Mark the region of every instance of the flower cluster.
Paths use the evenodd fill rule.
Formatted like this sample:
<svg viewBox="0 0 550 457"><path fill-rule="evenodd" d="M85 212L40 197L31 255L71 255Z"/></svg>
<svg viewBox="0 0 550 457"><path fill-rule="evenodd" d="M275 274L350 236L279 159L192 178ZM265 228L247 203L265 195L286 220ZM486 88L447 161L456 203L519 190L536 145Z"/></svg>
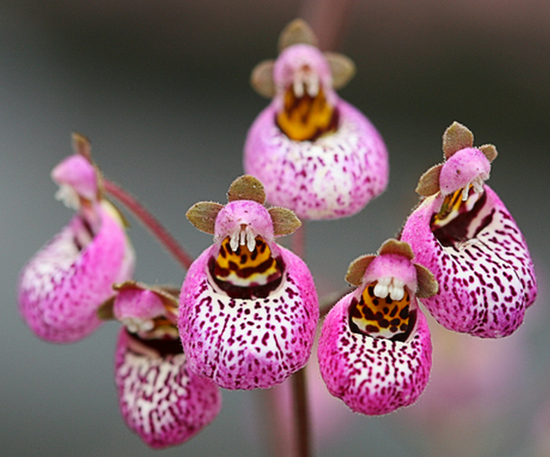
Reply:
<svg viewBox="0 0 550 457"><path fill-rule="evenodd" d="M126 235L124 218L106 198L108 186L91 159L89 142L79 134L74 136L75 153L53 169L52 178L60 187L58 197L77 211L71 222L24 267L19 279L19 306L24 319L35 334L51 342L66 343L80 340L94 331L103 320L112 319L121 323L115 355L115 378L121 414L129 427L154 449L183 443L213 421L221 407L220 388L249 390L277 386L308 364L321 312L313 278L303 259L274 241L301 228L300 218L327 219L353 215L387 187L388 159L383 141L371 123L357 110L337 97L335 90L347 82L355 70L350 60L336 53L321 53L315 46L315 36L303 21L294 21L282 32L277 60L261 63L253 72L252 83L260 93L274 98L250 128L245 147L245 170L250 173L234 180L227 193L228 203L200 202L190 208L186 217L198 229L213 236L213 243L190 265L181 289L145 285L133 279L134 252ZM364 255L351 262L345 280L355 288L334 304L322 324L317 354L321 375L331 394L343 400L353 411L369 415L385 414L415 402L428 384L432 362L432 343L422 304L445 328L485 338L505 337L517 329L537 294L536 280L527 245L517 225L494 191L485 184L497 152L492 144L473 148L473 134L456 122L443 135L444 164L433 166L421 177L417 189L423 200L408 218L398 239L388 239L375 255Z"/></svg>

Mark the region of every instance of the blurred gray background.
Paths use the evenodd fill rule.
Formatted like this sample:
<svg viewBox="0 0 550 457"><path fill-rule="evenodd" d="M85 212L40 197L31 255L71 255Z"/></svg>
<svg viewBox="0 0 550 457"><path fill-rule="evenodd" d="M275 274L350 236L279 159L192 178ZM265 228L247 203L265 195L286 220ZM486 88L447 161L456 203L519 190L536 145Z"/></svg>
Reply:
<svg viewBox="0 0 550 457"><path fill-rule="evenodd" d="M188 223L183 214L198 200L224 201L227 187L242 171L242 149L247 128L268 102L253 92L248 83L250 71L260 60L276 57L276 41L281 28L298 15L314 18L318 2L247 0L234 1L56 0L3 0L0 5L0 313L0 454L4 456L212 456L268 456L262 392L224 392L224 408L216 421L188 444L165 451L151 451L125 425L119 414L113 379L113 353L118 326L110 322L85 341L64 347L40 342L19 319L15 298L16 278L23 265L72 215L52 197L56 189L49 177L50 169L71 152L70 135L75 129L92 139L94 157L107 177L123 185L149 207L194 256L212 242ZM348 263L360 254L374 252L385 239L396 234L416 200L414 189L420 173L441 160L441 134L456 119L474 131L476 145L495 143L500 154L494 163L490 183L510 209L528 241L541 283L538 302L527 314L524 326L514 335L502 341L483 341L450 333L433 324L434 366L431 382L418 405L379 419L354 415L324 392L314 365L310 373L315 429L314 448L319 456L550 456L550 376L548 285L550 267L549 218L550 68L550 2L543 0L420 0L413 2L390 0L351 2L335 47L355 60L358 75L340 94L372 119L384 137L392 158L389 190L352 219L307 224L307 258L321 293L340 290ZM132 218L131 236L138 254L137 279L148 282L181 284L184 272Z"/></svg>

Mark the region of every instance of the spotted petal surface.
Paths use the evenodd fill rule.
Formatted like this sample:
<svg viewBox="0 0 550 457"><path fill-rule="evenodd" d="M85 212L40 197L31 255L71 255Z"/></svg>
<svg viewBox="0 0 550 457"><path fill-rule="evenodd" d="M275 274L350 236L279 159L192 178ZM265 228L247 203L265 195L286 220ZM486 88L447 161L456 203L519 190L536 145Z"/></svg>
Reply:
<svg viewBox="0 0 550 457"><path fill-rule="evenodd" d="M441 194L426 198L407 220L401 239L409 243L416 255L416 262L429 269L439 283L439 293L422 301L438 322L449 329L482 337L494 338L509 335L522 323L525 309L535 301L537 287L533 266L524 237L509 212L494 191L485 185L483 194L470 211L458 217L442 230L434 232L431 228L432 219L441 206L443 199Z"/></svg>
<svg viewBox="0 0 550 457"><path fill-rule="evenodd" d="M101 324L95 313L99 305L113 294L111 284L129 279L133 271L133 253L120 222L107 207L108 203L98 207L101 223L99 230L84 247L82 243L83 237L90 236L85 223L80 215L75 216L66 227L29 261L20 274L18 293L20 311L24 319L37 336L51 342L64 343L78 341L92 332Z"/></svg>
<svg viewBox="0 0 550 457"><path fill-rule="evenodd" d="M336 107L340 117L336 131L320 137L313 141L294 141L287 137L274 122L276 111L274 102L262 112L251 127L245 145L244 167L246 172L260 179L264 183L269 203L290 208L302 219L330 219L353 215L361 210L369 201L383 192L387 184L389 171L387 150L381 137L375 128L363 114L343 100L337 100Z"/></svg>
<svg viewBox="0 0 550 457"><path fill-rule="evenodd" d="M282 382L294 372L303 367L309 358L319 314L315 286L307 266L294 254L283 248L273 244L270 250L280 256L285 267L280 285L263 298L234 298L215 287L208 271L208 263L217 253L219 246L215 245L208 249L193 263L186 276L181 293L178 326L183 346L189 362L189 368L197 374L209 378L221 387L232 389L267 388Z"/></svg>
<svg viewBox="0 0 550 457"><path fill-rule="evenodd" d="M182 351L177 339L170 343L156 340L156 347L129 334L126 328L121 328L117 345L115 374L121 412L128 426L135 432L152 448L162 448L183 443L198 433L216 417L221 407L221 396L217 387L208 380L197 376L188 370L186 358Z"/></svg>
<svg viewBox="0 0 550 457"><path fill-rule="evenodd" d="M353 332L350 327L350 307L359 300L362 290L359 288L341 299L331 310L324 321L321 335L319 340L318 355L321 374L331 394L342 399L353 411L369 415L381 415L414 403L425 388L429 378L432 349L429 330L425 317L416 304L416 297L411 303L416 309L416 321L414 330L406 341L399 341L383 338L376 338L360 332Z"/></svg>

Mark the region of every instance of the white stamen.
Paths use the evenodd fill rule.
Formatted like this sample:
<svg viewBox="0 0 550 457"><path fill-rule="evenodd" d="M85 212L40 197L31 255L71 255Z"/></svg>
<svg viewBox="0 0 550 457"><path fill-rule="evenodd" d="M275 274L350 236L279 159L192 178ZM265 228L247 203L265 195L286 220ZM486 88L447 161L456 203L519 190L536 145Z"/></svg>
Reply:
<svg viewBox="0 0 550 457"><path fill-rule="evenodd" d="M466 201L469 197L469 193L470 185L472 186L475 193L480 194L483 192L483 188L484 180L481 176L476 176L472 181L472 182L464 187L462 191L462 201Z"/></svg>
<svg viewBox="0 0 550 457"><path fill-rule="evenodd" d="M245 231L242 227L240 230L240 240L239 244L242 246L246 245L246 229Z"/></svg>
<svg viewBox="0 0 550 457"><path fill-rule="evenodd" d="M314 73L310 73L309 77L306 83L307 90L310 97L314 98L318 95L319 91L319 79L318 75Z"/></svg>
<svg viewBox="0 0 550 457"><path fill-rule="evenodd" d="M303 96L304 92L303 81L299 74L298 76L294 81L293 87L294 93L297 98L301 98Z"/></svg>
<svg viewBox="0 0 550 457"><path fill-rule="evenodd" d="M483 185L484 181L481 176L477 176L472 182L472 185L476 193L482 193L483 191Z"/></svg>
<svg viewBox="0 0 550 457"><path fill-rule="evenodd" d="M60 184L59 188L55 194L55 199L62 202L65 206L71 209L76 210L80 209L80 200L79 196L72 186L66 184Z"/></svg>
<svg viewBox="0 0 550 457"><path fill-rule="evenodd" d="M383 277L385 278L380 278L374 289L374 295L380 298L384 298L388 296L389 290L389 286L391 282L392 277Z"/></svg>
<svg viewBox="0 0 550 457"><path fill-rule="evenodd" d="M134 317L128 317L120 320L127 328L130 332L134 333L143 332L147 332L151 331L154 327L154 323L152 319L142 319Z"/></svg>
<svg viewBox="0 0 550 457"><path fill-rule="evenodd" d="M256 246L255 236L253 231L250 226L247 226L246 229L247 246L248 250L252 253L254 250Z"/></svg>
<svg viewBox="0 0 550 457"><path fill-rule="evenodd" d="M253 252L256 246L256 236L252 228L244 223L236 229L231 235L230 242L230 247L233 252L236 252L239 246L246 246L250 252Z"/></svg>
<svg viewBox="0 0 550 457"><path fill-rule="evenodd" d="M379 279L374 289L374 295L380 298L385 298L389 295L392 300L398 301L402 300L405 294L404 286L405 286L404 282L398 278L392 277L384 277Z"/></svg>
<svg viewBox="0 0 550 457"><path fill-rule="evenodd" d="M466 201L468 199L470 186L468 185L466 185L462 190L462 201Z"/></svg>
<svg viewBox="0 0 550 457"><path fill-rule="evenodd" d="M239 227L231 236L230 243L230 247L233 252L236 252L239 246L239 241L240 229Z"/></svg>
<svg viewBox="0 0 550 457"><path fill-rule="evenodd" d="M401 279L393 278L393 280L389 287L389 294L391 299L394 300L398 301L402 300L405 294L404 287L404 283Z"/></svg>

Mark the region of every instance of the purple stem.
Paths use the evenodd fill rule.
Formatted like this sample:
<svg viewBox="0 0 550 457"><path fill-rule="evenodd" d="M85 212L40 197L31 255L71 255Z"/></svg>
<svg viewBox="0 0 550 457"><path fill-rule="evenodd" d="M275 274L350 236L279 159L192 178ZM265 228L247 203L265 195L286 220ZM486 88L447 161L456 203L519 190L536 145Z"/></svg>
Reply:
<svg viewBox="0 0 550 457"><path fill-rule="evenodd" d="M310 25L317 36L318 40L318 47L323 51L330 50L334 50L338 48L343 35L346 19L352 7L353 0L303 0L300 12L300 16Z"/></svg>
<svg viewBox="0 0 550 457"><path fill-rule="evenodd" d="M311 436L309 411L307 391L306 370L306 366L292 376L292 387L293 403L294 421L296 437L296 456L307 457L311 457ZM303 259L305 258L305 225L303 225L292 235L292 251Z"/></svg>
<svg viewBox="0 0 550 457"><path fill-rule="evenodd" d="M167 250L186 271L193 262L193 259L178 242L158 221L148 210L131 195L117 185L103 177L103 184L105 191L115 198L127 207L132 213L161 243Z"/></svg>

